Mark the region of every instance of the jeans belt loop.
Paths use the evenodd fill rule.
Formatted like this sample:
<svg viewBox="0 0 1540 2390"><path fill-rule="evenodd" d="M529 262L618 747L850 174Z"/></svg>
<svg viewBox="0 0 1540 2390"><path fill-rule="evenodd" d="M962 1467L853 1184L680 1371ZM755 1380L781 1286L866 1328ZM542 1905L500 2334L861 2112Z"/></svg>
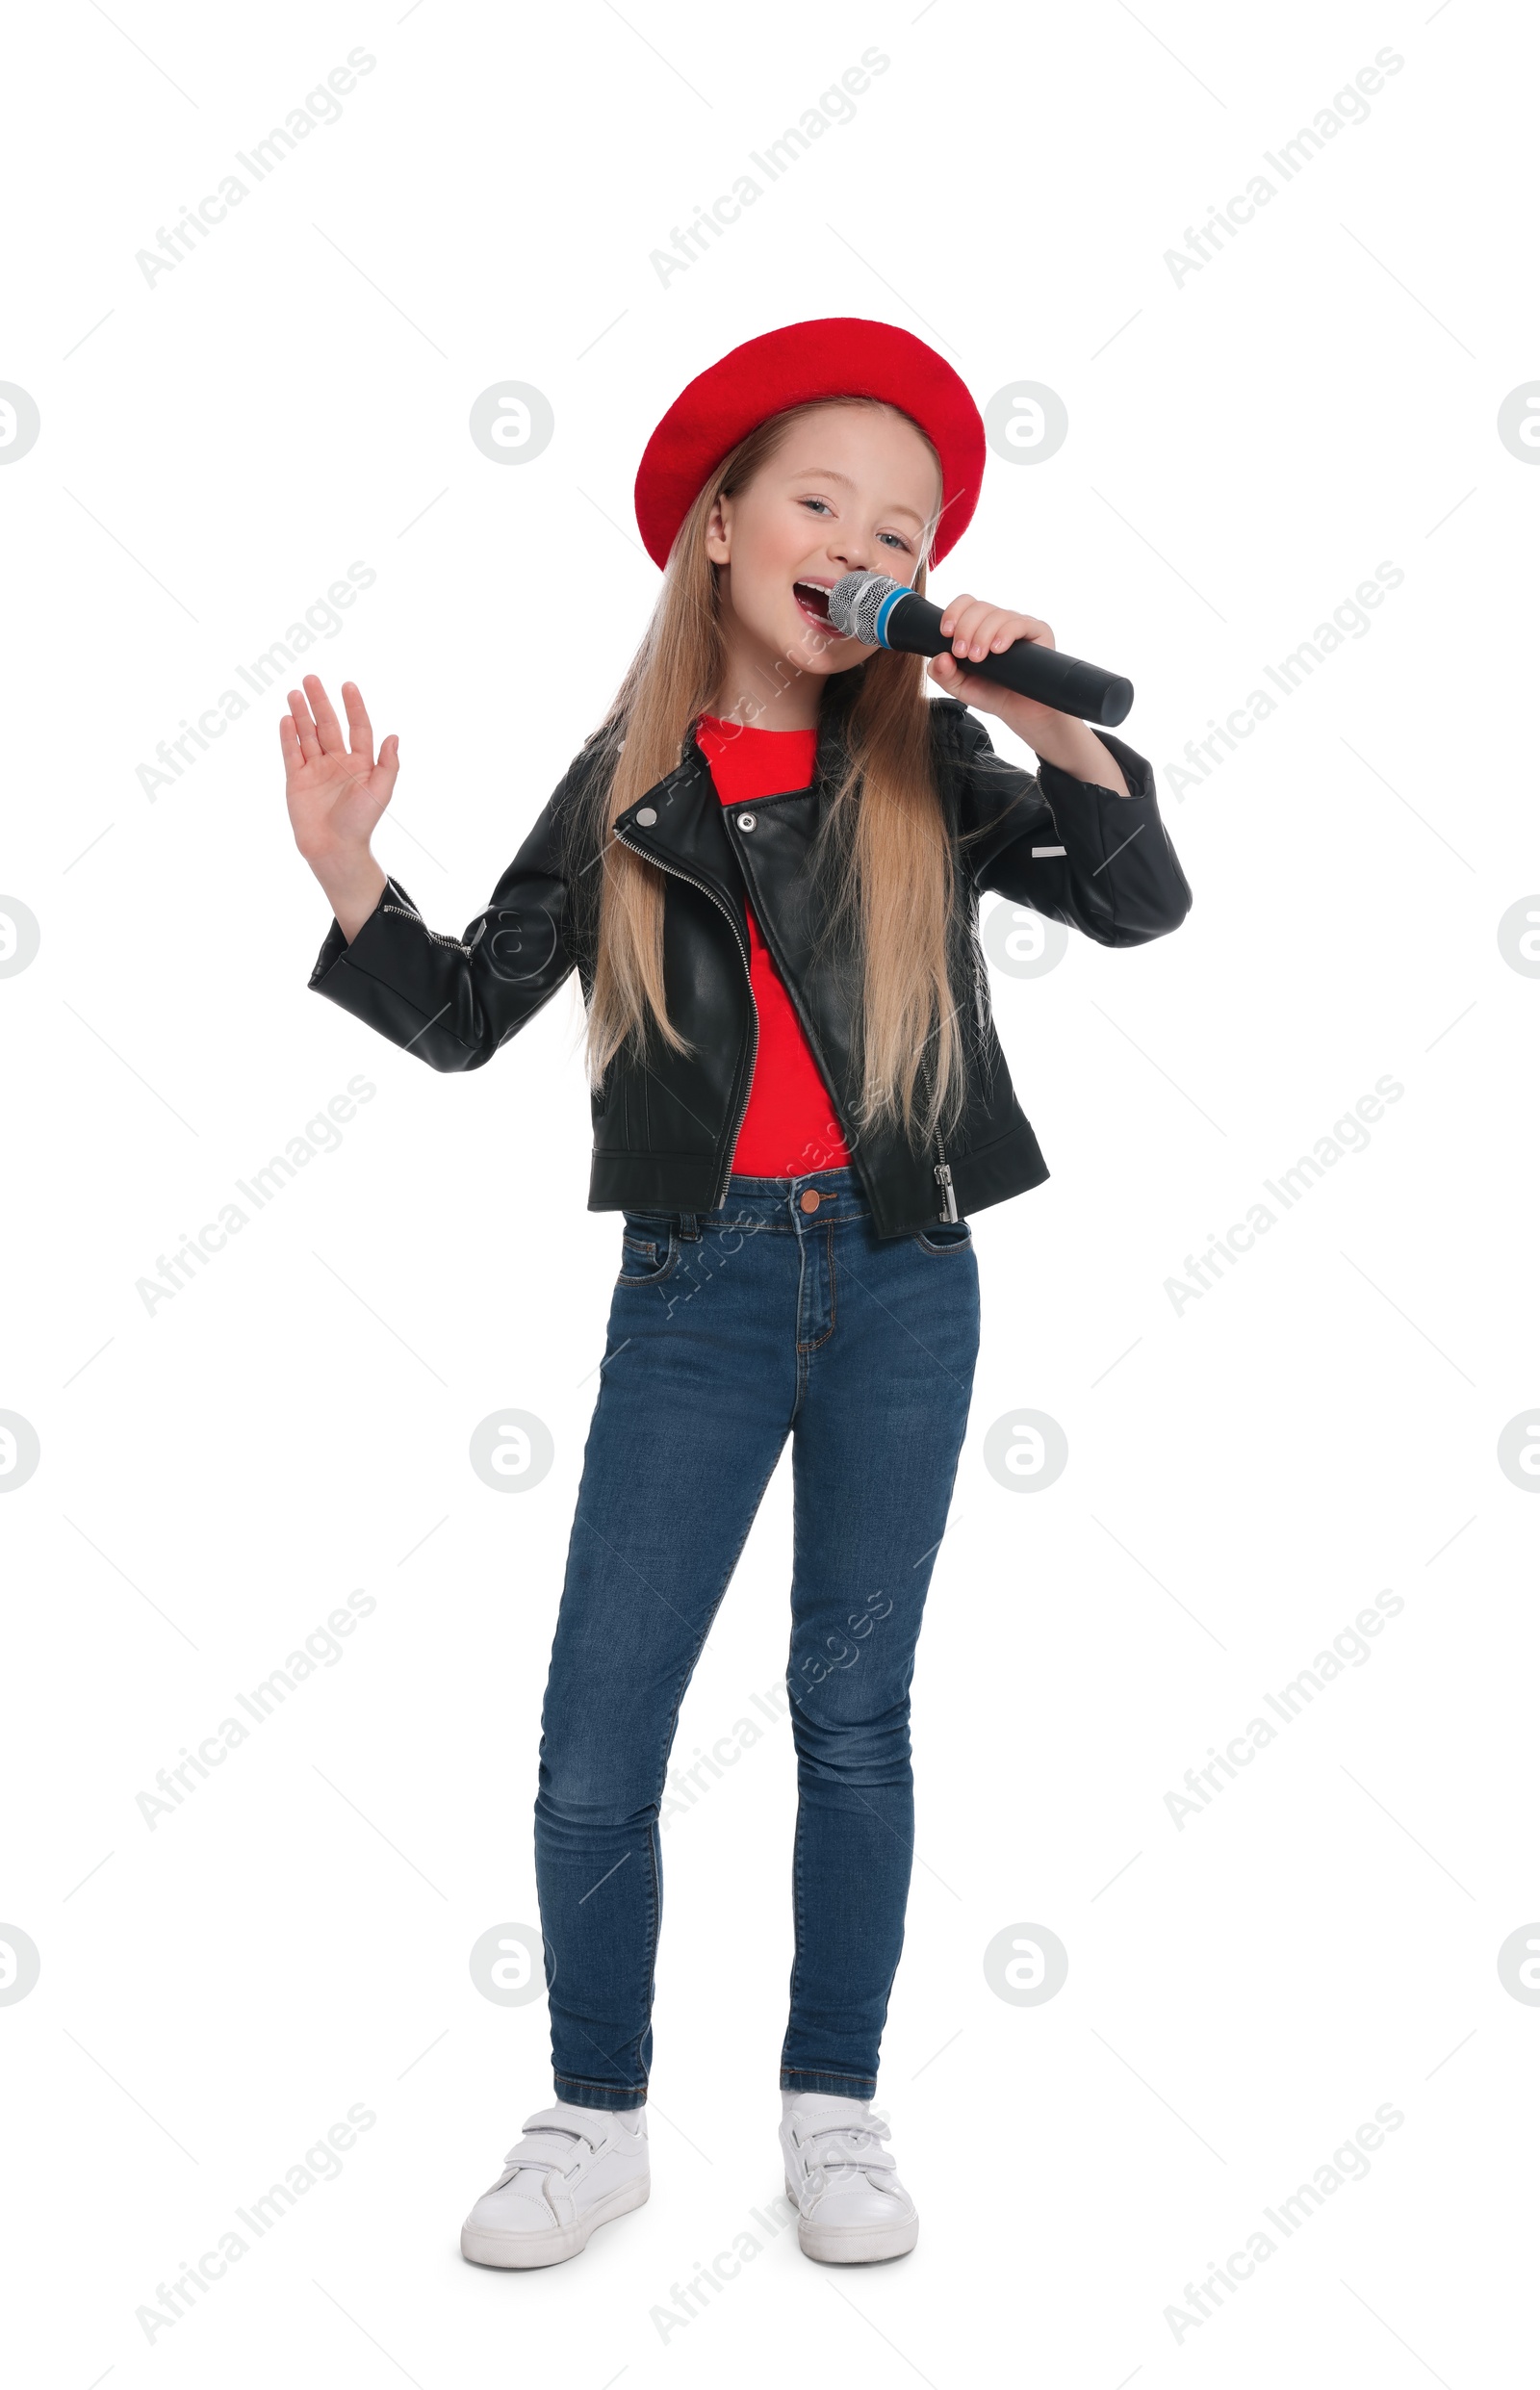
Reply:
<svg viewBox="0 0 1540 2390"><path fill-rule="evenodd" d="M679 1234L681 1240L694 1241L699 1239L700 1231L697 1221L697 1216L692 1210L679 1215Z"/></svg>

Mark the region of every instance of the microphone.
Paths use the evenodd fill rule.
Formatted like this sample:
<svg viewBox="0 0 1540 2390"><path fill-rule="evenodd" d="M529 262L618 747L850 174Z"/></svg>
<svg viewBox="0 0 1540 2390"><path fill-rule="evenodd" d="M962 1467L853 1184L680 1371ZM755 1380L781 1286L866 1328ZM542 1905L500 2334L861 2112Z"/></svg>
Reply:
<svg viewBox="0 0 1540 2390"><path fill-rule="evenodd" d="M988 679L1055 709L1106 727L1122 723L1131 709L1134 694L1132 681L1058 651L1022 638L1002 654L988 654L982 659L957 658L961 670ZM877 572L856 571L846 574L828 593L829 621L844 635L899 653L935 655L951 650L951 641L939 630L943 610L906 585Z"/></svg>

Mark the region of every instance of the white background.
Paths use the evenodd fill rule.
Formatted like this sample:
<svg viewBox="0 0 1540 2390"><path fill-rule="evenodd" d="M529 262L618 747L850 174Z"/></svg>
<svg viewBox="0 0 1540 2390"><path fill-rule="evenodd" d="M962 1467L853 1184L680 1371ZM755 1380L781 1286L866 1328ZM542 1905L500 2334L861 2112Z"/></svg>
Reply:
<svg viewBox="0 0 1540 2390"><path fill-rule="evenodd" d="M1497 1464L1499 1433L1536 1396L1530 1179L1535 983L1499 953L1498 920L1539 885L1527 720L1537 475L1497 438L1500 402L1537 370L1531 250L1534 39L1516 9L825 6L758 11L317 4L246 12L68 0L10 29L4 378L39 406L38 443L4 469L5 892L40 922L38 960L1 984L10 1132L1 1403L37 1429L41 1465L5 1503L4 1919L40 1950L37 1989L1 2012L13 2367L28 2383L564 2383L1035 2378L1060 2385L1496 2382L1531 2337L1536 2012L1499 1981L1499 1945L1535 1916L1533 1509ZM923 2229L903 2265L834 2274L750 2223L779 2188L776 2072L789 1961L792 1755L782 1724L668 1831L649 2205L551 2274L504 2276L461 2263L458 2223L550 2086L545 2009L481 1997L467 1958L489 1926L535 1919L530 1832L539 1702L620 1232L586 1207L589 1124L571 988L484 1073L440 1078L306 990L329 910L292 847L269 698L150 799L137 774L357 559L376 579L305 664L359 681L403 769L378 851L437 927L459 934L608 700L658 589L629 511L641 446L675 392L728 347L781 322L837 312L892 320L937 344L983 403L1017 376L1061 394L1070 437L1039 466L991 455L976 523L934 581L1045 615L1063 646L1123 672L1195 905L1177 937L993 982L1003 1042L1054 1175L975 1221L986 1316L974 1407L914 1688L920 1853L880 2086ZM680 1720L680 1756L727 1734L785 1666L789 1476L772 1486ZM344 1650L152 1831L136 1800L358 1585L377 1603ZM1165 1799L1387 1586L1404 1609L1279 1740L1178 1831ZM356 47L376 63L325 125L153 286L135 258ZM152 2342L135 2316L356 2102L376 2118L344 2164ZM361 1072L375 1097L192 1283L149 1314L135 1286ZM1165 1285L1387 1073L1405 1093L1220 1283L1177 1312ZM888 69L709 251L664 285L650 258L871 47ZM1387 45L1401 69L1216 258L1178 283L1165 257ZM1170 768L1386 559L1405 579L1252 737L1181 794ZM542 457L501 468L468 439L471 402L500 375L545 392L557 428ZM492 1493L467 1463L475 1425L510 1404L549 1425L555 1466L524 1495ZM1019 1405L1064 1425L1070 1466L1041 1494L1006 1491L982 1466L985 1430ZM1057 1998L1015 2006L985 1981L987 1944L1017 1923L1051 1927L1070 1955ZM1263 2220L1387 2101L1405 2120L1288 2241ZM746 2228L767 2245L691 2322L654 2313ZM1204 2322L1184 2292L1262 2227L1278 2249Z"/></svg>

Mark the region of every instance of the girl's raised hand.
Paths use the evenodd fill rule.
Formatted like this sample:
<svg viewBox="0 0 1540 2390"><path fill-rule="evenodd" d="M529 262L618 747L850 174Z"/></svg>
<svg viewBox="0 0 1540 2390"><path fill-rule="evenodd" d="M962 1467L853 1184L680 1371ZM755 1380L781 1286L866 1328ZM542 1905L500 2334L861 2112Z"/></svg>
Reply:
<svg viewBox="0 0 1540 2390"><path fill-rule="evenodd" d="M346 681L341 686L349 730L346 741L320 677L306 674L302 690L289 691L289 713L280 719L279 732L286 771L286 794L290 819L300 853L312 863L368 855L372 834L390 800L398 771L398 741L394 733L385 738L375 760L371 724L358 685Z"/></svg>

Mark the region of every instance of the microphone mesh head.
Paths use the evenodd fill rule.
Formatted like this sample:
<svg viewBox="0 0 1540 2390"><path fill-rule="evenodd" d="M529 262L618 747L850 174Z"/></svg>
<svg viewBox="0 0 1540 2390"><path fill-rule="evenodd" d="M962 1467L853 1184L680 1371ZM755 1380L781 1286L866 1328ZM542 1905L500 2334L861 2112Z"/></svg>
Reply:
<svg viewBox="0 0 1540 2390"><path fill-rule="evenodd" d="M876 618L884 601L894 592L908 586L876 572L853 571L836 582L829 593L828 607L830 620L843 635L854 637L864 644L877 645Z"/></svg>

